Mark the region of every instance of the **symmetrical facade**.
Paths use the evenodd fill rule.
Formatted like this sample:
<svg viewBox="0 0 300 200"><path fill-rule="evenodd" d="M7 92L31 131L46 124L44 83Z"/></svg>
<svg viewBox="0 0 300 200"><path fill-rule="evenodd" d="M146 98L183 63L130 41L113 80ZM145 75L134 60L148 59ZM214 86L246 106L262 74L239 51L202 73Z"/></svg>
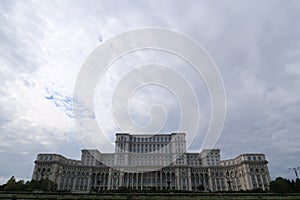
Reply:
<svg viewBox="0 0 300 200"><path fill-rule="evenodd" d="M134 135L126 133L116 133L115 153L101 153L97 150L90 150L86 149L82 150L81 160L76 160L68 159L58 154L39 154L36 160L32 179L37 180L47 178L57 183L59 190L83 191L100 190L113 190L123 186L133 189L140 190L144 190L155 189L159 190L220 191L226 191L251 190L256 188L267 189L270 181L270 177L266 159L264 154L242 154L233 159L227 160L220 160L220 149L209 149L203 150L199 153L190 153L186 152L186 146L185 133L160 134L150 135Z"/></svg>

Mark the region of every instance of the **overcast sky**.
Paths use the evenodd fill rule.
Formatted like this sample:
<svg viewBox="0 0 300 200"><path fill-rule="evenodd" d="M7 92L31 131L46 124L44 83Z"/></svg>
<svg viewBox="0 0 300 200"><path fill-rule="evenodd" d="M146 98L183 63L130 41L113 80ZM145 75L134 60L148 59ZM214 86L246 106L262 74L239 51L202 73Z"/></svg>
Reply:
<svg viewBox="0 0 300 200"><path fill-rule="evenodd" d="M0 183L4 183L12 175L25 179L31 179L36 154L43 152L56 152L75 159L80 159L80 149L85 148L77 131L73 116L72 105L74 86L81 66L91 52L104 41L123 32L146 27L158 27L178 31L194 39L205 48L218 67L223 78L227 99L227 115L223 131L215 147L221 149L222 159L229 159L242 153L253 152L265 153L269 162L271 177L283 176L289 178L294 178L294 174L287 168L300 166L300 113L300 2L296 0L242 1L173 1L74 1L22 1L0 0L0 76L1 80L0 95ZM209 124L210 101L206 86L201 78L195 78L193 73L183 61L165 52L144 51L132 54L114 63L95 95L95 112L98 122L104 122L107 136L113 143L114 133L118 130L111 117L111 109L107 104L119 78L135 66L151 62L169 65L180 71L190 82L200 100L199 107L202 114L200 129L205 132ZM165 133L176 130L180 121L179 109L176 98L168 91L156 85L137 92L131 103L131 115L141 126L149 123L149 109L156 104L163 105L167 111ZM196 152L201 146L201 137L196 137L189 149Z"/></svg>

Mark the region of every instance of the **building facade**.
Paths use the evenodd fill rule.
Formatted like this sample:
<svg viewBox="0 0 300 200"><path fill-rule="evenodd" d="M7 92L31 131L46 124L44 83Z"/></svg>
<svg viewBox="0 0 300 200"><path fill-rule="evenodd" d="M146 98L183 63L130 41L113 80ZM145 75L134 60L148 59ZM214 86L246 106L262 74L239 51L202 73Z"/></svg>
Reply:
<svg viewBox="0 0 300 200"><path fill-rule="evenodd" d="M81 160L68 159L61 155L57 154L38 154L33 172L32 179L35 180L48 179L57 183L58 190L82 191L101 190L115 190L122 186L137 190L148 190L152 189L163 190L216 191L227 191L250 190L258 188L265 190L267 189L270 181L270 177L266 158L264 154L243 154L229 160L220 160L220 149L205 149L198 153L192 153L186 152L186 146L185 133L158 134L152 135L134 135L126 133L116 133L115 153L101 153L97 150L86 149L82 150Z"/></svg>

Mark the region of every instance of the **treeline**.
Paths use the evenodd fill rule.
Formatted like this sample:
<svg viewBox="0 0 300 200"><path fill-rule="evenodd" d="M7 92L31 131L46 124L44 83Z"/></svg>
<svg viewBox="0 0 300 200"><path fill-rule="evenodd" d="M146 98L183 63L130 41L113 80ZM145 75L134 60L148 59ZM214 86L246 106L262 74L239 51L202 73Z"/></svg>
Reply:
<svg viewBox="0 0 300 200"><path fill-rule="evenodd" d="M38 181L33 180L29 181L19 180L18 182L13 175L6 183L0 186L0 191L56 191L57 187L57 185L53 182L47 179L42 180Z"/></svg>
<svg viewBox="0 0 300 200"><path fill-rule="evenodd" d="M0 186L0 191L53 191L53 192L57 190L57 184L47 179L45 179L38 181L33 180L29 181L19 180L18 182L13 175L5 184L1 185ZM300 193L300 179L292 180L286 179L281 177L277 177L276 179L270 182L269 189L268 191L262 191L262 190L258 188L251 191L244 191L244 192L270 192L282 194L291 193ZM118 191L121 192L129 192L127 187L120 187ZM153 189L148 192L159 192L154 187ZM238 192L243 192L242 190ZM227 191L230 192L234 192L232 191ZM180 191L183 192L185 191Z"/></svg>
<svg viewBox="0 0 300 200"><path fill-rule="evenodd" d="M271 192L284 194L287 193L300 193L300 179L297 178L296 181L287 179L281 177L277 177L275 180L271 181L269 187Z"/></svg>

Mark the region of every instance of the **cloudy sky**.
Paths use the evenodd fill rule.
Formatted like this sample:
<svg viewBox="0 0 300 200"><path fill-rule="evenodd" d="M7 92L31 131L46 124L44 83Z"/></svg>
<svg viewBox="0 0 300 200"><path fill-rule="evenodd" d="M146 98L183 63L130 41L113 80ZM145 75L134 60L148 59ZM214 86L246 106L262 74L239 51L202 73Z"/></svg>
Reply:
<svg viewBox="0 0 300 200"><path fill-rule="evenodd" d="M0 75L2 84L0 90L0 183L4 183L11 175L30 180L36 155L42 152L56 152L75 159L80 159L80 150L86 147L77 129L72 108L74 87L82 65L93 50L107 40L123 32L146 27L157 27L174 30L191 37L205 48L218 67L223 78L227 99L227 115L223 131L215 147L220 148L222 158L227 159L242 153L261 152L266 154L272 179L278 176L294 178L294 174L287 168L300 166L300 122L300 27L299 22L300 14L300 2L296 0L242 1L133 1L20 1L0 0ZM118 129L111 116L112 110L110 103L119 79L139 65L155 63L171 66L188 80L196 93L201 113L198 137L187 135L188 139L194 141L188 146L191 151L200 150L203 134L209 125L210 111L210 98L202 78L196 77L188 65L177 57L164 52L150 50L133 53L115 62L109 69L95 93L95 114L98 122L102 124L106 137L113 142L114 134ZM180 119L180 103L170 91L156 85L152 85L136 91L128 108L134 121L141 126L165 120L164 133L177 130ZM158 104L164 107L165 115L149 115L152 106ZM112 151L109 146L104 146L100 151ZM121 100L117 109L125 112ZM163 78L162 74L149 74L156 78Z"/></svg>

